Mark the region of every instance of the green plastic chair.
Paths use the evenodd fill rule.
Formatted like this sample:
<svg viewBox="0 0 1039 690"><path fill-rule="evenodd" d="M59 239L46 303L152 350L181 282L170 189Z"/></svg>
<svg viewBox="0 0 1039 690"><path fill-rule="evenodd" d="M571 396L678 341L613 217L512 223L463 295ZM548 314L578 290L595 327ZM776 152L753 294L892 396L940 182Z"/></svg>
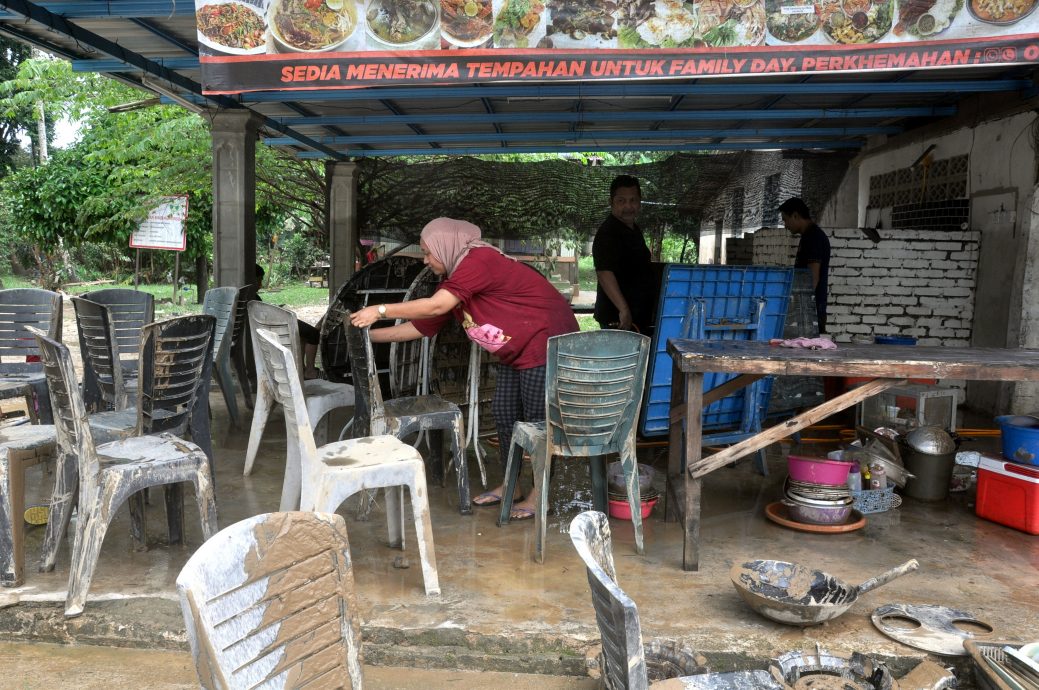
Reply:
<svg viewBox="0 0 1039 690"><path fill-rule="evenodd" d="M636 426L644 390L650 349L650 338L633 332L614 330L600 330L556 336L548 339L546 378L546 422L535 423L519 422L515 424L506 470L506 482L498 524L507 525L512 507L512 496L518 481L524 450L532 457L535 488L539 496L535 519L535 560L543 563L551 463L554 456L599 458L613 452L620 454L635 533L637 553L644 553L641 507L635 444ZM606 485L603 461L591 462L593 496L598 508L605 511Z"/></svg>

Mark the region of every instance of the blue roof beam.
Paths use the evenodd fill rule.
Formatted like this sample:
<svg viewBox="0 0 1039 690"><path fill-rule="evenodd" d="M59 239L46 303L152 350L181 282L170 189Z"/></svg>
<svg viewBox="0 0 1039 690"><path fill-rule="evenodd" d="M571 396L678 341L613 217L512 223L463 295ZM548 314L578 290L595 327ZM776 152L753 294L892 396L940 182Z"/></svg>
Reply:
<svg viewBox="0 0 1039 690"><path fill-rule="evenodd" d="M69 19L83 19L113 17L143 17L166 18L173 16L182 16L193 15L195 11L194 2L187 0L83 0L76 2L60 2L44 0L36 3L39 7ZM16 11L0 11L0 19L21 19Z"/></svg>
<svg viewBox="0 0 1039 690"><path fill-rule="evenodd" d="M280 117L275 119L288 126L313 125L352 125L451 124L523 124L537 122L560 123L585 123L659 121L693 121L819 119L876 119L922 117L952 117L959 111L955 106L927 106L923 107L904 107L837 109L825 108L803 109L752 109L698 110L667 112L643 111L577 112L573 111L506 113L434 113L394 115L357 115L305 117Z"/></svg>
<svg viewBox="0 0 1039 690"><path fill-rule="evenodd" d="M903 128L895 126L874 126L870 127L835 128L755 128L676 130L656 131L652 130L520 132L516 133L469 133L422 135L411 134L338 136L315 138L322 144L331 145L410 143L477 143L498 141L517 142L548 142L618 140L663 140L682 141L699 138L779 138L802 137L859 137L883 134L892 135L901 133ZM282 137L265 138L265 144L274 146L293 145L295 141Z"/></svg>
<svg viewBox="0 0 1039 690"><path fill-rule="evenodd" d="M806 142L728 142L705 144L651 144L595 147L595 151L612 152L649 151L707 152L753 150L822 150L857 149L863 146L862 141L810 141ZM563 147L558 144L550 146L508 147L465 147L440 149L418 148L401 148L378 150L351 149L341 152L344 156L356 158L410 155L408 156L479 155L510 153L563 153ZM322 158L317 152L307 151L296 154L300 158ZM588 150L584 143L581 147L565 147L572 152L580 152Z"/></svg>
<svg viewBox="0 0 1039 690"><path fill-rule="evenodd" d="M478 87L468 86L385 87L332 90L300 90L293 93L293 100L347 101L379 99L406 100L429 100L499 98L521 98L531 100L542 98L630 98L680 95L711 96L777 95L790 93L791 84L775 83L713 82L692 84L658 83L587 84L577 85L571 84L546 86L514 85ZM798 95L838 94L897 94L946 93L956 95L970 93L1013 92L1033 88L1033 81L1026 79L979 80L953 81L916 81L882 82L855 80L836 82L812 82L795 85ZM285 97L284 92L251 92L239 95L243 102L278 102Z"/></svg>

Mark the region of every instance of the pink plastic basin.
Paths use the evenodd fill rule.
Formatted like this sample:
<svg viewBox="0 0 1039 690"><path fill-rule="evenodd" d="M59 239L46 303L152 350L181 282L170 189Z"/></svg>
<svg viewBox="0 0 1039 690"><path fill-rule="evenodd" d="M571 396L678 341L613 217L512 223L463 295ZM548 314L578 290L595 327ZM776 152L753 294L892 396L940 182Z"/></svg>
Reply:
<svg viewBox="0 0 1039 690"><path fill-rule="evenodd" d="M631 511L627 501L610 499L608 501L608 511L610 516L618 519L631 520ZM655 498L641 502L641 517L644 519L649 516L658 499Z"/></svg>
<svg viewBox="0 0 1039 690"><path fill-rule="evenodd" d="M837 486L846 484L849 472L857 463L851 462L830 460L821 458L811 458L792 455L788 455L788 470L791 478L798 481Z"/></svg>

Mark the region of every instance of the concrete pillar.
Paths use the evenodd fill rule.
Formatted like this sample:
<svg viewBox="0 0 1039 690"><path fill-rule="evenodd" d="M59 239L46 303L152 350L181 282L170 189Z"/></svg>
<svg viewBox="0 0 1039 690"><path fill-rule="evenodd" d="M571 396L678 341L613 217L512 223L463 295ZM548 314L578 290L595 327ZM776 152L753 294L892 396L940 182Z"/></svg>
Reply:
<svg viewBox="0 0 1039 690"><path fill-rule="evenodd" d="M1020 225L1026 234L1025 245L1025 265L1023 279L1019 339L1017 346L1024 348L1035 349L1039 348L1039 185L1032 189L1026 207L1030 212ZM1039 409L1039 384L1028 382L1016 382L1009 412L1019 414L1029 414Z"/></svg>
<svg viewBox="0 0 1039 690"><path fill-rule="evenodd" d="M334 299L337 290L353 275L354 271L359 234L357 206L358 188L358 167L356 163L348 162L327 162L326 167L326 179L327 195L326 202L330 259L329 281L330 299Z"/></svg>
<svg viewBox="0 0 1039 690"><path fill-rule="evenodd" d="M255 232L255 150L260 119L248 110L218 110L211 118L213 197L214 275L216 285L240 287L255 282L256 237Z"/></svg>

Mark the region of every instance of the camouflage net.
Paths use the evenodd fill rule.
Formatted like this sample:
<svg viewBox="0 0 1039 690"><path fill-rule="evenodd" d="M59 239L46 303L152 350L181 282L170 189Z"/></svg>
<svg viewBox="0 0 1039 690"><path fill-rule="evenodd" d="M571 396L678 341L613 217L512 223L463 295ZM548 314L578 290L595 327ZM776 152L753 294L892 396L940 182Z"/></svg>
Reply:
<svg viewBox="0 0 1039 690"><path fill-rule="evenodd" d="M705 212L737 175L747 177L755 168L776 167L781 153L738 152L708 155L676 154L662 161L626 166L593 166L563 159L537 162L498 162L466 157L446 157L422 163L386 158L363 159L359 163L359 216L362 236L415 242L422 227L433 218L444 216L466 219L480 226L485 237L499 239L537 238L582 241L591 238L608 211L608 185L617 174L634 174L642 184L643 204L639 222L644 227L697 238ZM806 156L803 161L803 193L810 208L821 208L838 186L848 159L842 156Z"/></svg>

